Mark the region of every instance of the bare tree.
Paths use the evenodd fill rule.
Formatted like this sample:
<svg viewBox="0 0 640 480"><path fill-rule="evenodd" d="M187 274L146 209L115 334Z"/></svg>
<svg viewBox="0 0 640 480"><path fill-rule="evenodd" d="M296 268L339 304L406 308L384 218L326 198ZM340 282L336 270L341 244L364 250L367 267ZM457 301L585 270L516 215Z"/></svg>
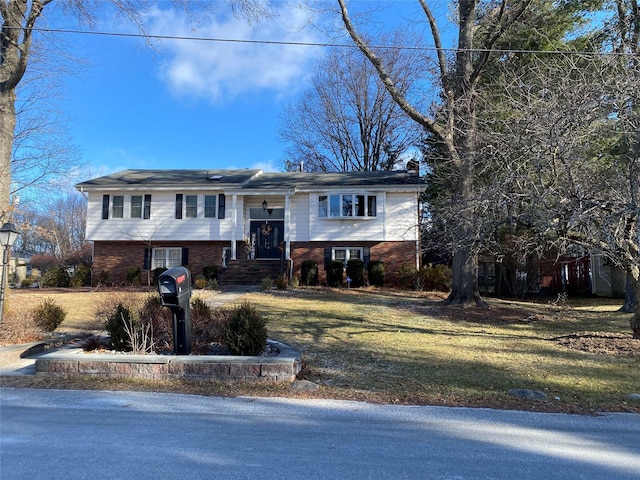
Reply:
<svg viewBox="0 0 640 480"><path fill-rule="evenodd" d="M452 255L453 285L447 303L466 306L475 301L476 305L485 305L478 291L477 276L477 233L474 220L476 213L474 186L476 175L477 107L477 88L488 60L493 56L492 49L505 31L514 25L530 4L531 0L487 2L480 5L478 0L461 0L457 2L458 43L454 59L447 56L435 15L426 0L418 0L430 29L436 56L437 72L428 79L433 83L437 84L441 93L442 103L439 116L433 112L420 110L398 86L393 74L376 48L367 42L350 17L346 0L338 0L343 22L351 38L375 68L380 78L394 100L411 118L437 139L451 166L452 177L451 202L457 206L458 214L450 236Z"/></svg>
<svg viewBox="0 0 640 480"><path fill-rule="evenodd" d="M18 86L23 81L34 52L34 37L38 26L43 20L45 12L57 7L62 12L86 25L93 26L95 11L101 3L91 0L5 0L0 3L0 15L2 19L2 27L0 33L0 217L5 217L9 209L9 199L12 180L12 153L14 149L16 126L16 103ZM144 13L155 3L147 0L110 0L112 4L121 16L134 23L144 33ZM228 0L235 12L253 22L267 14L266 2L259 0ZM180 0L173 0L176 6L191 11L196 8L194 4ZM28 161L22 164L22 169L28 168Z"/></svg>
<svg viewBox="0 0 640 480"><path fill-rule="evenodd" d="M296 170L302 161L306 171L358 171L391 170L401 157L416 145L418 131L415 124L390 97L371 64L356 50L340 48L333 50L316 65L311 87L303 95L300 100L285 107L280 126L280 138L289 144L285 165L288 170ZM408 89L419 71L418 58L405 58L399 49L387 49L385 53L386 63L394 72L404 92Z"/></svg>

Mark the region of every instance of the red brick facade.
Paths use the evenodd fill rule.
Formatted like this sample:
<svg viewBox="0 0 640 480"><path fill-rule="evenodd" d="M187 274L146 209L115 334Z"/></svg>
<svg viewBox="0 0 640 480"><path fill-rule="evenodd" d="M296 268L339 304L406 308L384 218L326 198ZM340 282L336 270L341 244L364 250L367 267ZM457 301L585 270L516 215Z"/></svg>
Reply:
<svg viewBox="0 0 640 480"><path fill-rule="evenodd" d="M154 242L150 244L146 242L120 241L95 241L94 246L93 271L95 284L102 272L107 272L112 282L120 284L125 283L127 271L130 267L139 267L142 273L142 280L145 284L148 271L145 267L145 249L168 247L188 248L188 266L194 278L202 273L203 267L213 265L222 266L223 247L230 247L230 242ZM398 280L398 269L404 264L415 265L417 244L412 241L370 242L352 241L354 242L291 242L291 258L293 262L293 275L300 276L302 261L311 260L318 262L320 283L326 283L325 265L325 250L336 247L361 247L369 249L369 259L383 261L385 265L385 277L387 285L396 285ZM237 258L244 258L244 242L239 242L237 246Z"/></svg>

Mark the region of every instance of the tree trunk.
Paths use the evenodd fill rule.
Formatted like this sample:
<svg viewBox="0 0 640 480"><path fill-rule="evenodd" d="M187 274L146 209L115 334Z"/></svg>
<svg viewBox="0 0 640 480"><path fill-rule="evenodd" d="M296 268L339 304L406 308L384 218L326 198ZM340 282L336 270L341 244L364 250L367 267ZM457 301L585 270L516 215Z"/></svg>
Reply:
<svg viewBox="0 0 640 480"><path fill-rule="evenodd" d="M628 272L626 281L625 300L624 304L618 311L622 313L631 313L635 312L636 308L636 297L634 291L634 280L631 274Z"/></svg>
<svg viewBox="0 0 640 480"><path fill-rule="evenodd" d="M7 222L10 204L11 167L12 149L16 122L15 109L15 89L10 89L6 90L0 87L0 223Z"/></svg>
<svg viewBox="0 0 640 480"><path fill-rule="evenodd" d="M633 316L630 321L630 325L633 333L633 338L640 340L640 308L638 308L636 303L635 312ZM636 281L634 278L633 284L635 296L636 299L640 298L640 277Z"/></svg>

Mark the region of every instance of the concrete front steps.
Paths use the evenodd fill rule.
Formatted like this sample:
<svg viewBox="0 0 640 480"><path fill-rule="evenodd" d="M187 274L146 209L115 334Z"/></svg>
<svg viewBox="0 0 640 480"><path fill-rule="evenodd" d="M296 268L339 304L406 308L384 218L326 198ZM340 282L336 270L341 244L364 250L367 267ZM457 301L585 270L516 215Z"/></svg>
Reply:
<svg viewBox="0 0 640 480"><path fill-rule="evenodd" d="M219 276L218 280L220 285L260 285L264 278L269 278L274 281L281 275L280 270L281 264L280 259L270 260L255 260L239 259L229 261L228 265Z"/></svg>

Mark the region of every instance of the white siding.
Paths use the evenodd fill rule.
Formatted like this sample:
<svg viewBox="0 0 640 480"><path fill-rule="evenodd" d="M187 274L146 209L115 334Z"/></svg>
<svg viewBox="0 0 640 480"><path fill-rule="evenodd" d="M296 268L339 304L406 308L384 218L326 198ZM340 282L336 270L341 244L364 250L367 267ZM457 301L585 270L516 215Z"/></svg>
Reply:
<svg viewBox="0 0 640 480"><path fill-rule="evenodd" d="M310 241L310 195L305 193L306 194L297 194L291 197L291 228L290 233L291 237L291 241ZM316 199L316 206L317 204L317 197Z"/></svg>
<svg viewBox="0 0 640 480"><path fill-rule="evenodd" d="M227 196L225 219L211 218L204 218L204 194L198 194L198 213L197 218L187 218L175 219L175 199L176 193L184 193L179 191L173 192L109 192L110 198L114 195L121 195L125 196L124 207L124 219L112 218L112 211L109 219L102 219L102 193L90 193L88 201L86 239L91 241L100 240L129 240L134 241L147 240L230 240L232 225L231 197ZM150 219L130 218L130 196L148 194L152 195ZM240 226L237 238L241 238L242 231Z"/></svg>
<svg viewBox="0 0 640 480"><path fill-rule="evenodd" d="M377 217L350 217L345 219L327 218L318 217L318 194L311 194L309 198L309 241L380 241L417 240L417 216L416 193L412 192L394 193L377 192ZM370 195L375 192L365 192Z"/></svg>

